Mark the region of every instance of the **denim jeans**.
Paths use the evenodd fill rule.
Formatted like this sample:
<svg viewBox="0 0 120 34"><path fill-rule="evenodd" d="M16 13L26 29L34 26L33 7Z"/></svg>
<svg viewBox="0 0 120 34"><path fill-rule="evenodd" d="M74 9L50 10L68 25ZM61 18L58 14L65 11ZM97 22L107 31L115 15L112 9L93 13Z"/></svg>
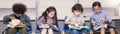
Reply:
<svg viewBox="0 0 120 34"><path fill-rule="evenodd" d="M80 30L74 29L70 29L70 34L87 34L89 32L86 30Z"/></svg>

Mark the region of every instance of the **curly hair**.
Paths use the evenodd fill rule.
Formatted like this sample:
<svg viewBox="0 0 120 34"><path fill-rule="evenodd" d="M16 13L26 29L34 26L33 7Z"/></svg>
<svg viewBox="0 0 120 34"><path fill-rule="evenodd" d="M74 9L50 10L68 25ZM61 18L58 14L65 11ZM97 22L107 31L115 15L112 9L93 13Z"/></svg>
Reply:
<svg viewBox="0 0 120 34"><path fill-rule="evenodd" d="M13 12L17 14L24 14L26 11L27 10L26 5L25 5L21 3L15 3L12 7Z"/></svg>

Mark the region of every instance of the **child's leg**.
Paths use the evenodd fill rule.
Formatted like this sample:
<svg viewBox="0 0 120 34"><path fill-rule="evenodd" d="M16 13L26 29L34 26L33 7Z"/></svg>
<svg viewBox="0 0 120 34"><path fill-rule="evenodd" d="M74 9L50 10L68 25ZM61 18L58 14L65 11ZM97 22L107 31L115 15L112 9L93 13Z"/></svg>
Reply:
<svg viewBox="0 0 120 34"><path fill-rule="evenodd" d="M79 34L79 31L75 29L71 29L70 32L70 34Z"/></svg>
<svg viewBox="0 0 120 34"><path fill-rule="evenodd" d="M42 29L41 34L46 34L47 30L48 29Z"/></svg>
<svg viewBox="0 0 120 34"><path fill-rule="evenodd" d="M9 28L8 30L8 34L16 34L17 30L16 28Z"/></svg>
<svg viewBox="0 0 120 34"><path fill-rule="evenodd" d="M48 34L53 34L53 30L51 28L49 29L48 30Z"/></svg>
<svg viewBox="0 0 120 34"><path fill-rule="evenodd" d="M19 28L19 34L27 34L27 27L21 27L23 28Z"/></svg>
<svg viewBox="0 0 120 34"><path fill-rule="evenodd" d="M101 34L105 34L105 28L103 26L100 30L100 32Z"/></svg>
<svg viewBox="0 0 120 34"><path fill-rule="evenodd" d="M111 34L115 34L114 28L110 28L109 30Z"/></svg>

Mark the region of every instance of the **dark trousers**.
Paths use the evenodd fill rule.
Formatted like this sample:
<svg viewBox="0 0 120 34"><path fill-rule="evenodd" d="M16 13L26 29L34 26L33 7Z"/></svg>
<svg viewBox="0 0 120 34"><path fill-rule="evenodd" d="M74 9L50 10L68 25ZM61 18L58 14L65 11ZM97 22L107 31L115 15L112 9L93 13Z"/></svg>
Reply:
<svg viewBox="0 0 120 34"><path fill-rule="evenodd" d="M19 34L27 34L28 29L25 27L16 27L14 28L9 28L8 30L8 34L17 34L15 33L19 32Z"/></svg>

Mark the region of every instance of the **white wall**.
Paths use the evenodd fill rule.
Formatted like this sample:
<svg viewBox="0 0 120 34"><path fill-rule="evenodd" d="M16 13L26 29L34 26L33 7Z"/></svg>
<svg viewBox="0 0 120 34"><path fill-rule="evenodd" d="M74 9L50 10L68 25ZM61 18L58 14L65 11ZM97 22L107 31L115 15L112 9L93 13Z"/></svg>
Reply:
<svg viewBox="0 0 120 34"><path fill-rule="evenodd" d="M26 5L27 6L27 10L26 14L30 17L31 20L35 20L36 16L36 10L37 12L36 8L36 4L35 0L0 0L0 20L4 19L3 18L3 16L8 15L13 13L12 10L12 5L15 3L22 3Z"/></svg>
<svg viewBox="0 0 120 34"><path fill-rule="evenodd" d="M118 9L119 12L118 13L120 17L120 0L119 0L119 4Z"/></svg>
<svg viewBox="0 0 120 34"><path fill-rule="evenodd" d="M79 4L80 2L83 6L84 7L88 7L86 8L90 7L91 8L93 2L98 1L102 4L102 7L113 7L113 8L118 6L118 4L119 0L79 0Z"/></svg>
<svg viewBox="0 0 120 34"><path fill-rule="evenodd" d="M0 8L13 8L11 6L15 3L21 3L26 4L28 8L36 8L35 1L36 0L0 0Z"/></svg>
<svg viewBox="0 0 120 34"><path fill-rule="evenodd" d="M58 19L61 19L59 20L64 19L65 16L70 15L72 14L71 9L74 4L77 3L77 0L38 0L38 16L41 16L42 12L45 11L46 8L50 6L52 6L56 7L58 15L57 13L58 16ZM108 13L108 15L114 16L118 14L117 12L118 12L116 8L118 7L118 0L79 0L79 3L83 5L84 10L84 14L82 15L89 16L92 14L92 8L91 10L92 4L94 1L98 1L101 2L103 10L107 13Z"/></svg>

